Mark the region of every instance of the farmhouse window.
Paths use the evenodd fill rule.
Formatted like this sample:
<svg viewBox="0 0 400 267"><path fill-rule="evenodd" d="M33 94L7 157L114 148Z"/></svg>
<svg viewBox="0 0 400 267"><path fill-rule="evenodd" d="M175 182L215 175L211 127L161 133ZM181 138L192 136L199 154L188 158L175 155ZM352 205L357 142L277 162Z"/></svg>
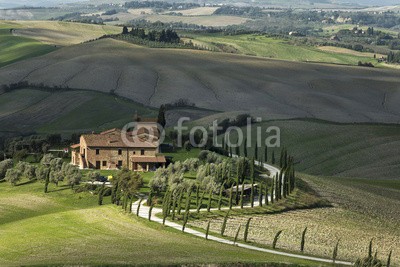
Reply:
<svg viewBox="0 0 400 267"><path fill-rule="evenodd" d="M122 155L122 149L118 149L118 155Z"/></svg>
<svg viewBox="0 0 400 267"><path fill-rule="evenodd" d="M118 161L118 167L122 167L123 163L123 161Z"/></svg>
<svg viewBox="0 0 400 267"><path fill-rule="evenodd" d="M101 165L100 161L96 161L96 169L100 169L100 163Z"/></svg>
<svg viewBox="0 0 400 267"><path fill-rule="evenodd" d="M145 150L143 149L141 149L141 155L145 155Z"/></svg>
<svg viewBox="0 0 400 267"><path fill-rule="evenodd" d="M103 161L102 164L104 166L102 167L107 166L107 161Z"/></svg>
<svg viewBox="0 0 400 267"><path fill-rule="evenodd" d="M100 154L100 150L98 149L96 149L96 155L99 155Z"/></svg>

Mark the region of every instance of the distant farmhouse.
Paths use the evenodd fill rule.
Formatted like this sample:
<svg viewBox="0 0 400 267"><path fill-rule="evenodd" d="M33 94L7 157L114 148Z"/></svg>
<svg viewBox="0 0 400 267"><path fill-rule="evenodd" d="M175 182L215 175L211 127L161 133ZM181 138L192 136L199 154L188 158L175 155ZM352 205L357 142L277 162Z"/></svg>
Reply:
<svg viewBox="0 0 400 267"><path fill-rule="evenodd" d="M113 129L99 133L85 134L80 137L80 143L71 146L72 154L71 163L82 169L88 168L101 170L127 168L134 171L149 171L154 170L159 167L165 166L166 162L166 158L160 154L159 132L157 126L156 120L148 119L142 119L136 124L135 128L128 131L123 131L119 129Z"/></svg>

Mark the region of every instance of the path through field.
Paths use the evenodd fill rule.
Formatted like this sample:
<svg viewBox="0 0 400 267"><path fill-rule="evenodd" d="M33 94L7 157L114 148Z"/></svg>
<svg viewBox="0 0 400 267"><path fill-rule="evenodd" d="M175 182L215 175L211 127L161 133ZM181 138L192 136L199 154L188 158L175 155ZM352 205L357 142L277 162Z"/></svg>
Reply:
<svg viewBox="0 0 400 267"><path fill-rule="evenodd" d="M208 239L214 241L225 244L234 245L239 247L262 252L289 257L327 263L334 263L331 259L322 258L291 253L268 249L246 244L234 242L234 241L218 237L212 235L208 235ZM158 208L153 208L151 212L151 221L163 224L163 219L156 216L158 214L162 213L162 209ZM142 218L147 219L149 218L150 207L142 205L139 207L139 211L138 215ZM202 238L206 238L206 234L188 227L184 228L183 232ZM263 167L269 171L270 171L271 175L275 175L279 173L279 169L273 166L264 163ZM182 231L182 225L166 220L165 221L165 225L180 231ZM132 204L132 211L137 212L138 207L141 200L139 200ZM343 265L352 265L352 262L340 261L335 261L335 263ZM256 164L260 164L257 161ZM241 208L239 207L233 207L236 208Z"/></svg>

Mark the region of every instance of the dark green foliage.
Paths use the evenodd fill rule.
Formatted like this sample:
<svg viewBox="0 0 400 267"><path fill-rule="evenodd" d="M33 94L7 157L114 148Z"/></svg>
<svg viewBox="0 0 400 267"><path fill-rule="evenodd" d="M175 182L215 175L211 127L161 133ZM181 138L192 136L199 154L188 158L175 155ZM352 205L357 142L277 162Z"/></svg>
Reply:
<svg viewBox="0 0 400 267"><path fill-rule="evenodd" d="M241 226L240 224L236 232L234 239L234 243L237 243L237 240L240 232Z"/></svg>
<svg viewBox="0 0 400 267"><path fill-rule="evenodd" d="M273 178L270 191L271 200L271 204L275 203L274 202L274 196L275 198L274 193L274 188L275 184L274 180L275 182L274 178Z"/></svg>
<svg viewBox="0 0 400 267"><path fill-rule="evenodd" d="M302 235L300 249L301 252L304 252L305 240L307 229L307 227L303 230Z"/></svg>
<svg viewBox="0 0 400 267"><path fill-rule="evenodd" d="M221 236L225 236L224 235L226 228L228 218L229 214L229 210L224 217L224 218L221 228Z"/></svg>
<svg viewBox="0 0 400 267"><path fill-rule="evenodd" d="M128 34L129 32L128 28L125 26L124 25L122 32L122 34Z"/></svg>
<svg viewBox="0 0 400 267"><path fill-rule="evenodd" d="M249 229L250 223L251 219L252 220L251 216L247 221L245 226L244 235L244 241L247 242Z"/></svg>
<svg viewBox="0 0 400 267"><path fill-rule="evenodd" d="M273 241L272 245L273 249L275 249L279 238L281 234L283 231L284 230L279 230L276 234Z"/></svg>
<svg viewBox="0 0 400 267"><path fill-rule="evenodd" d="M158 118L157 122L164 128L166 124L165 111L166 111L165 106L166 105L161 105L159 109Z"/></svg>
<svg viewBox="0 0 400 267"><path fill-rule="evenodd" d="M210 226L210 221L208 221L207 228L206 227L206 232L205 237L207 241L208 239L209 232Z"/></svg>
<svg viewBox="0 0 400 267"><path fill-rule="evenodd" d="M46 171L45 182L44 193L48 193L48 188L50 181L50 169L47 169Z"/></svg>
<svg viewBox="0 0 400 267"><path fill-rule="evenodd" d="M264 151L264 162L267 163L268 163L268 148L269 147L265 146Z"/></svg>
<svg viewBox="0 0 400 267"><path fill-rule="evenodd" d="M263 205L263 196L264 192L263 189L263 185L261 182L259 185L259 193L260 191L259 196L259 206L262 207Z"/></svg>

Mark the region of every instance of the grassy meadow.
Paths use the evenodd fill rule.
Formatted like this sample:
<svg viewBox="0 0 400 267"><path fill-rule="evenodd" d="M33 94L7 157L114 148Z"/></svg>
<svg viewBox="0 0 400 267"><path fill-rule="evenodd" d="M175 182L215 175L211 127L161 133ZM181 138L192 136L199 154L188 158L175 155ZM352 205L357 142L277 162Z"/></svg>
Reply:
<svg viewBox="0 0 400 267"><path fill-rule="evenodd" d="M219 34L195 34L189 33L184 35L195 41L198 45L207 47L213 50L263 57L285 60L307 62L307 61L352 65L357 65L358 61L378 63L371 54L365 53L353 54L345 53L341 53L337 51L324 51L312 46L299 46L291 44L289 41L277 38L267 37L262 35L250 34L235 36L227 36Z"/></svg>
<svg viewBox="0 0 400 267"><path fill-rule="evenodd" d="M6 23L0 22L0 67L22 60L37 56L43 55L53 51L56 49L54 46L44 44L38 41L24 37L14 36L10 33L10 29L15 25Z"/></svg>
<svg viewBox="0 0 400 267"><path fill-rule="evenodd" d="M241 249L233 246L224 245L186 235L154 223L150 223L146 221L124 213L117 207L109 204L109 198L105 198L105 205L97 207L97 197L87 193L74 193L68 188L51 186L49 194L43 194L43 183L28 183L13 187L3 181L0 185L0 265L4 266L35 265L102 265L151 264L228 263L236 262L249 263L265 263L278 262L290 264L296 264L319 265L315 263Z"/></svg>

